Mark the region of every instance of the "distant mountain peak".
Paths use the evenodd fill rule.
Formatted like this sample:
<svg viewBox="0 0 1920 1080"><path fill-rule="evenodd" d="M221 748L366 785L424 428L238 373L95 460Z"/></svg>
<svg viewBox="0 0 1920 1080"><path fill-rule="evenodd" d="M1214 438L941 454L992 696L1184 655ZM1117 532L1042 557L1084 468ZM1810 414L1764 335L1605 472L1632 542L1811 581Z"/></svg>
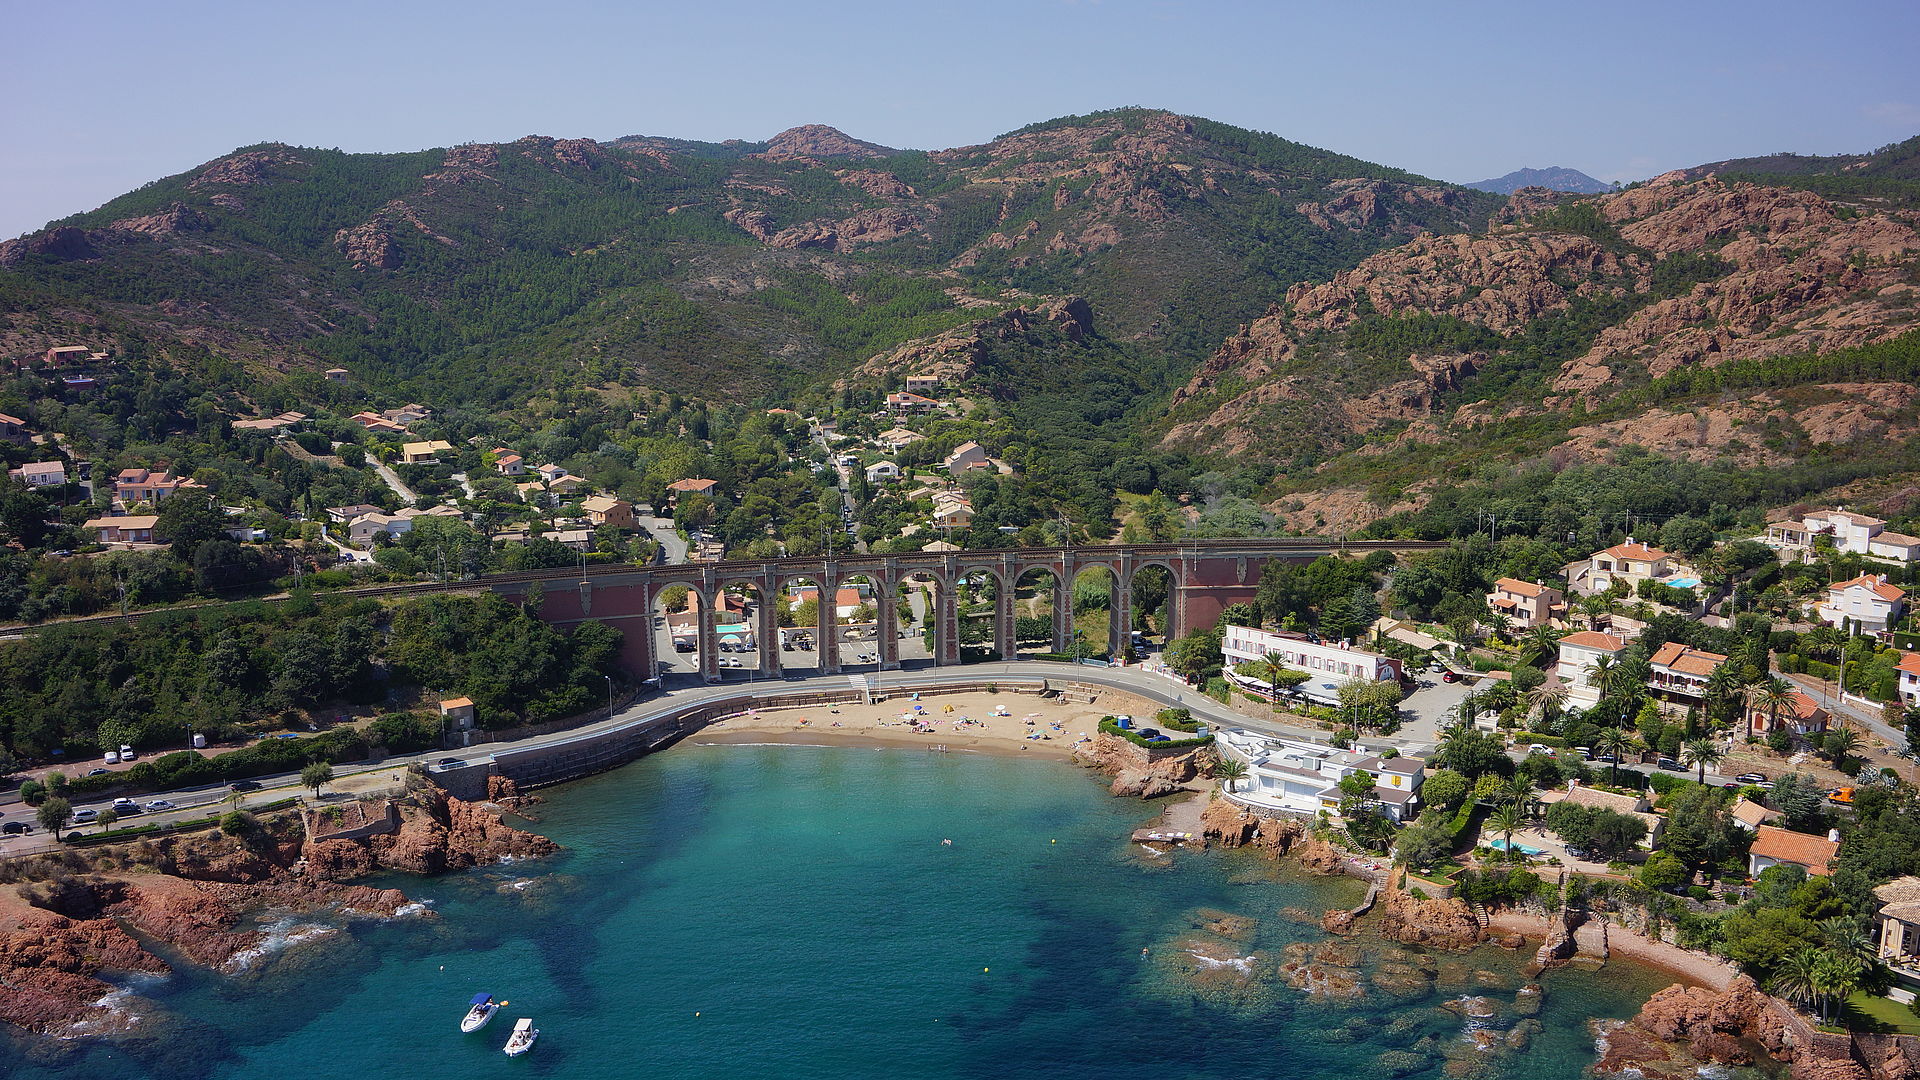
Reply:
<svg viewBox="0 0 1920 1080"><path fill-rule="evenodd" d="M854 138L835 128L825 125L801 125L781 132L770 139L762 156L770 160L790 160L800 158L852 158L867 159L890 156L898 152L894 149Z"/></svg>
<svg viewBox="0 0 1920 1080"><path fill-rule="evenodd" d="M1583 194L1599 194L1612 190L1610 185L1574 169L1556 166L1543 169L1522 168L1500 177L1468 183L1464 186L1499 194L1510 194L1523 187L1545 187L1555 191Z"/></svg>

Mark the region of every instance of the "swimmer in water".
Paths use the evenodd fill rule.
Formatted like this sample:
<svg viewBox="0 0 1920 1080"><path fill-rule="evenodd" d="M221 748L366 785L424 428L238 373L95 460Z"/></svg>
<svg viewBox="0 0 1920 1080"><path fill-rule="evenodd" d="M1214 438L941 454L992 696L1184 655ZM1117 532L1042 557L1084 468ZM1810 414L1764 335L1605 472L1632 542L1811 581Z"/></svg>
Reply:
<svg viewBox="0 0 1920 1080"><path fill-rule="evenodd" d="M942 846L952 846L953 842L950 838L944 838L941 842Z"/></svg>

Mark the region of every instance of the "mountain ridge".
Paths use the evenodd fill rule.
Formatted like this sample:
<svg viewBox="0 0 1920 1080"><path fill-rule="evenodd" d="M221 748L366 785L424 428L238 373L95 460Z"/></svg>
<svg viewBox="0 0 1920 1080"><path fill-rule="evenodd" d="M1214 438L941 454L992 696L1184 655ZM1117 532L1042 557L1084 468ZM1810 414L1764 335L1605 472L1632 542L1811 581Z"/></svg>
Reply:
<svg viewBox="0 0 1920 1080"><path fill-rule="evenodd" d="M1581 194L1597 194L1611 190L1611 185L1571 168L1560 166L1552 166L1544 169L1522 168L1499 177L1467 183L1465 186L1502 195L1509 195L1523 187L1543 187L1553 191Z"/></svg>

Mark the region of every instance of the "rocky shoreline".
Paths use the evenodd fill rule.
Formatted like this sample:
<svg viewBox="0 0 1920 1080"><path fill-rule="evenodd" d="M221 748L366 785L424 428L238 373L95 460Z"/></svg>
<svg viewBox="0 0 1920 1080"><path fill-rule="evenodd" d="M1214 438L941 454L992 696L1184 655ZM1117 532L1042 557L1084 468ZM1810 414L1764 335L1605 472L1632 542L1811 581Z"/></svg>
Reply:
<svg viewBox="0 0 1920 1080"><path fill-rule="evenodd" d="M1632 1020L1594 1023L1599 1054L1595 1074L1671 1080L1698 1076L1711 1067L1783 1064L1794 1080L1920 1080L1920 1038L1819 1032L1784 1003L1762 992L1750 977L1732 974L1723 963L1691 953L1676 958L1661 951L1679 951L1662 943L1636 941L1613 950L1712 986L1678 982L1654 994ZM1376 882L1367 902L1356 909L1326 911L1319 924L1332 935L1353 936L1362 930L1393 942L1452 950L1487 944L1522 950L1530 940L1521 930L1538 928L1541 942L1525 971L1532 976L1569 961L1581 950L1580 927L1567 919L1507 911L1485 923L1463 901L1416 896L1389 876L1362 871L1335 845L1309 837L1299 821L1262 819L1224 799L1214 798L1201 814L1204 841L1227 847L1252 847L1292 861L1310 873L1355 873ZM1359 985L1338 947L1301 947L1288 965L1289 984L1318 993L1333 993ZM1505 1048L1481 1031L1476 1049L1491 1054ZM1466 1075L1465 1062L1448 1061L1448 1075ZM1603 933L1600 960L1608 954ZM1538 983L1521 990L1539 994Z"/></svg>
<svg viewBox="0 0 1920 1080"><path fill-rule="evenodd" d="M10 865L0 892L0 1021L35 1033L60 1037L100 1034L101 1002L117 991L109 976L168 974L178 962L227 971L241 971L270 944L263 916L325 912L339 919L390 918L417 909L401 891L350 884L352 880L382 870L434 874L558 851L553 841L506 825L503 815L524 803L508 783L496 787L488 803L462 803L419 779L407 794L380 808L385 818L365 837L314 839L311 825L294 812L261 821L251 834L236 837L217 832L192 833L61 852Z"/></svg>

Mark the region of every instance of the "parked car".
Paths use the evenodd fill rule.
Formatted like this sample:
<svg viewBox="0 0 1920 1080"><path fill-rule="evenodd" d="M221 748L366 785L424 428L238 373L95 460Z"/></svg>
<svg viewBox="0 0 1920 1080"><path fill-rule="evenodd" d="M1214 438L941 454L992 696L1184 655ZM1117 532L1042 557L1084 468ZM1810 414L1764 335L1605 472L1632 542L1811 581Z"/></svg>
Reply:
<svg viewBox="0 0 1920 1080"><path fill-rule="evenodd" d="M104 768L94 768L85 773L85 776L90 777L108 774L111 771Z"/></svg>
<svg viewBox="0 0 1920 1080"><path fill-rule="evenodd" d="M260 790L261 786L258 782L250 780L239 780L229 784L229 790L235 792L240 792Z"/></svg>
<svg viewBox="0 0 1920 1080"><path fill-rule="evenodd" d="M0 825L0 835L22 835L31 831L30 826L24 821L10 821Z"/></svg>
<svg viewBox="0 0 1920 1080"><path fill-rule="evenodd" d="M73 821L77 824L91 823L97 820L99 811L90 808L77 811L73 816Z"/></svg>
<svg viewBox="0 0 1920 1080"><path fill-rule="evenodd" d="M166 799L156 799L146 803L145 810L149 812L160 812L169 811L177 808L175 803Z"/></svg>
<svg viewBox="0 0 1920 1080"><path fill-rule="evenodd" d="M140 806L133 799L126 797L120 797L113 800L112 807L117 814L140 813Z"/></svg>
<svg viewBox="0 0 1920 1080"><path fill-rule="evenodd" d="M1842 804L1851 804L1854 800L1855 789L1850 786L1831 789L1827 796L1830 801Z"/></svg>
<svg viewBox="0 0 1920 1080"><path fill-rule="evenodd" d="M1765 774L1756 772L1750 772L1741 774L1735 778L1736 782L1743 784L1762 784L1767 782L1768 778Z"/></svg>
<svg viewBox="0 0 1920 1080"><path fill-rule="evenodd" d="M1528 755L1541 754L1551 755L1553 750L1543 744L1533 743L1528 746Z"/></svg>
<svg viewBox="0 0 1920 1080"><path fill-rule="evenodd" d="M1442 677L1444 682L1449 684L1459 682L1459 676L1451 670L1446 670Z"/></svg>
<svg viewBox="0 0 1920 1080"><path fill-rule="evenodd" d="M448 768L463 765L464 760L456 757L445 757L435 762L435 766L439 768Z"/></svg>
<svg viewBox="0 0 1920 1080"><path fill-rule="evenodd" d="M1657 766L1662 769L1673 771L1685 771L1686 767L1676 760L1668 757L1663 756L1657 759Z"/></svg>

